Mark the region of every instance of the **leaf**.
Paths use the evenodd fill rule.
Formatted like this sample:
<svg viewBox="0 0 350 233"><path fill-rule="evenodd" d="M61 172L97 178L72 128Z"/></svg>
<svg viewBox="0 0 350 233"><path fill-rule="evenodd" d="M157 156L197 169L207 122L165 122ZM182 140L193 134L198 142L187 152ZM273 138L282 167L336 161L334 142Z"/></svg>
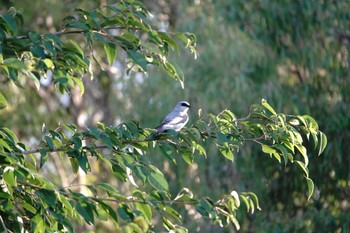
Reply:
<svg viewBox="0 0 350 233"><path fill-rule="evenodd" d="M81 29L85 31L88 31L90 29L88 25L84 23L76 21L74 22L70 22L63 26L66 28L74 28Z"/></svg>
<svg viewBox="0 0 350 233"><path fill-rule="evenodd" d="M169 206L164 206L163 211L168 214L168 215L172 217L178 221L181 222L181 215L174 209Z"/></svg>
<svg viewBox="0 0 350 233"><path fill-rule="evenodd" d="M306 178L310 177L309 176L309 171L307 167L306 168L305 164L300 161L296 160L293 161L296 162L303 171L305 174Z"/></svg>
<svg viewBox="0 0 350 233"><path fill-rule="evenodd" d="M194 158L193 154L188 151L184 151L180 154L182 154L182 157L185 162L190 165L191 165L193 164Z"/></svg>
<svg viewBox="0 0 350 233"><path fill-rule="evenodd" d="M2 109L6 107L7 107L7 101L4 96L0 93L0 109Z"/></svg>
<svg viewBox="0 0 350 233"><path fill-rule="evenodd" d="M79 155L81 156L77 157L80 168L86 173L88 173L86 172L90 169L90 165L88 159L86 155Z"/></svg>
<svg viewBox="0 0 350 233"><path fill-rule="evenodd" d="M327 145L327 137L324 133L320 131L319 134L320 136L319 149L318 155L321 155L325 149Z"/></svg>
<svg viewBox="0 0 350 233"><path fill-rule="evenodd" d="M133 221L131 220L135 217L134 216L131 210L127 205L123 204L121 204L117 209L119 215L123 220L128 222Z"/></svg>
<svg viewBox="0 0 350 233"><path fill-rule="evenodd" d="M146 58L144 54L136 52L137 51L131 50L127 50L127 52L128 56L132 59L134 63L138 65L142 70L142 71L146 72L147 70L147 65L148 63Z"/></svg>
<svg viewBox="0 0 350 233"><path fill-rule="evenodd" d="M120 165L115 163L115 164L112 165L112 167L113 175L119 179L120 181L125 182L126 182L127 178L128 177L126 172Z"/></svg>
<svg viewBox="0 0 350 233"><path fill-rule="evenodd" d="M14 172L14 168L12 167L5 167L3 175L3 178L6 184L9 193L12 195L13 191L12 185L13 186L17 186L16 178Z"/></svg>
<svg viewBox="0 0 350 233"><path fill-rule="evenodd" d="M108 61L110 66L113 64L116 58L117 52L117 48L115 44L113 43L106 42L108 43L104 43L104 48L107 58Z"/></svg>
<svg viewBox="0 0 350 233"><path fill-rule="evenodd" d="M34 230L33 233L44 233L45 231L45 225L44 220L41 215L42 214L37 214L32 220Z"/></svg>
<svg viewBox="0 0 350 233"><path fill-rule="evenodd" d="M52 151L56 148L54 148L54 144L52 140L49 136L45 136L44 138L48 147L49 147L50 151Z"/></svg>
<svg viewBox="0 0 350 233"><path fill-rule="evenodd" d="M308 201L309 201L314 191L314 185L313 181L309 178L306 178L308 189Z"/></svg>
<svg viewBox="0 0 350 233"><path fill-rule="evenodd" d="M315 129L313 130L318 131L319 129L317 122L316 123L315 119L308 115L303 115L302 117L307 123L308 128Z"/></svg>
<svg viewBox="0 0 350 233"><path fill-rule="evenodd" d="M79 163L77 158L75 157L71 157L70 160L72 168L74 174L77 174L79 167Z"/></svg>
<svg viewBox="0 0 350 233"><path fill-rule="evenodd" d="M234 159L234 156L231 150L228 146L220 146L218 147L221 154L226 158L231 161L235 160Z"/></svg>
<svg viewBox="0 0 350 233"><path fill-rule="evenodd" d="M309 159L307 155L307 151L305 147L301 145L297 145L294 147L296 147L303 157L304 159L304 163L307 168L309 161Z"/></svg>
<svg viewBox="0 0 350 233"><path fill-rule="evenodd" d="M98 183L100 184L96 184L95 186L100 188L111 194L112 193L119 194L119 191L113 186L107 183Z"/></svg>
<svg viewBox="0 0 350 233"><path fill-rule="evenodd" d="M39 33L35 32L29 32L28 35L29 39L35 44L39 43L41 39L41 35Z"/></svg>
<svg viewBox="0 0 350 233"><path fill-rule="evenodd" d="M45 149L41 149L39 150L40 154L40 168L42 168L44 164L48 161L48 155Z"/></svg>
<svg viewBox="0 0 350 233"><path fill-rule="evenodd" d="M45 51L42 47L38 45L33 45L35 46L30 46L30 50L34 57L39 57L37 58L45 59L47 57L45 53Z"/></svg>
<svg viewBox="0 0 350 233"><path fill-rule="evenodd" d="M268 110L274 115L276 115L276 113L274 109L269 105L265 99L262 99L261 103L262 105L263 106Z"/></svg>
<svg viewBox="0 0 350 233"><path fill-rule="evenodd" d="M167 181L162 173L155 167L151 165L149 165L150 167L153 171L150 171L147 178L148 182L156 189L160 191L167 191L169 190L169 186Z"/></svg>
<svg viewBox="0 0 350 233"><path fill-rule="evenodd" d="M152 216L152 211L149 205L148 204L140 203L136 203L136 207L138 211L139 210L143 215L149 224L150 222L151 224Z"/></svg>
<svg viewBox="0 0 350 233"><path fill-rule="evenodd" d="M84 201L79 201L75 207L78 212L85 220L88 224L94 224L94 215L91 207L88 203Z"/></svg>
<svg viewBox="0 0 350 233"><path fill-rule="evenodd" d="M4 15L0 15L0 25L3 25L3 28L12 36L16 34L17 30L17 25L14 19L10 15L6 14ZM3 22L3 23L1 22L2 20Z"/></svg>
<svg viewBox="0 0 350 233"><path fill-rule="evenodd" d="M276 149L273 148L267 145L262 145L262 151L265 153L270 154L270 156L273 155L279 162L280 164L281 162L281 158L279 154L276 150Z"/></svg>
<svg viewBox="0 0 350 233"><path fill-rule="evenodd" d="M114 223L118 223L118 217L116 213L112 207L108 205L101 201L100 200L99 204L101 207L102 208L107 212L110 217L112 217L112 219L116 222Z"/></svg>
<svg viewBox="0 0 350 233"><path fill-rule="evenodd" d="M202 198L199 203L195 205L196 210L202 215L202 216L211 218L212 219L214 218L215 212L213 210L213 206L206 198Z"/></svg>
<svg viewBox="0 0 350 233"><path fill-rule="evenodd" d="M8 138L13 144L17 144L18 143L18 139L16 135L9 129L5 127L2 127L0 130L4 132L7 136L7 140Z"/></svg>
<svg viewBox="0 0 350 233"><path fill-rule="evenodd" d="M240 201L238 193L235 191L233 191L229 194L234 198L236 205L235 206L239 207L240 205Z"/></svg>
<svg viewBox="0 0 350 233"><path fill-rule="evenodd" d="M111 149L113 148L113 144L110 138L111 137L106 136L105 134L101 134L100 138L105 145L107 145L108 148Z"/></svg>
<svg viewBox="0 0 350 233"><path fill-rule="evenodd" d="M56 206L56 201L57 199L54 191L46 189L41 189L36 191L36 194L44 200L50 207L55 208Z"/></svg>
<svg viewBox="0 0 350 233"><path fill-rule="evenodd" d="M48 58L45 58L43 61L48 69L54 69L55 68L54 64L52 60Z"/></svg>

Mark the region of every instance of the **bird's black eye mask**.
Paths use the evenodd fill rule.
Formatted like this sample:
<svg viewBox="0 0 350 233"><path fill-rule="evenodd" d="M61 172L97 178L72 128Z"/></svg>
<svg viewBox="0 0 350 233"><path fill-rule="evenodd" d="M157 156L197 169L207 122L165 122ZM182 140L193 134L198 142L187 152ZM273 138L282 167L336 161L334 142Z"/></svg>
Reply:
<svg viewBox="0 0 350 233"><path fill-rule="evenodd" d="M181 103L181 107L182 106L190 108L191 106L187 103Z"/></svg>

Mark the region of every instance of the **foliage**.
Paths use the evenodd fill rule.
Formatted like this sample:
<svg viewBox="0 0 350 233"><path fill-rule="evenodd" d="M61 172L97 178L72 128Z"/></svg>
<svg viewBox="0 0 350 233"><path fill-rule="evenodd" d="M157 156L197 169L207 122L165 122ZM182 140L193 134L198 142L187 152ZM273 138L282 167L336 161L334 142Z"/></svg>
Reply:
<svg viewBox="0 0 350 233"><path fill-rule="evenodd" d="M260 145L262 151L286 166L291 162L301 168L300 174L306 178L309 199L314 191L314 184L310 177L308 168L310 151L314 151L319 155L324 151L328 139L319 129L317 122L309 115L290 115L279 113L264 100L259 104L251 106L249 114L243 118L237 118L228 108L217 115L198 112L199 119L181 132L170 131L155 137L151 136L152 130L141 127L138 123L130 121L112 127L98 122L96 127L90 127L86 130L79 130L75 124L64 124L53 130L43 129L39 145L32 149L18 139L11 129L4 127L0 128L1 194L0 228L6 232L18 232L24 229L30 229L35 232L75 231L75 223L95 225L97 221L110 221L122 232L144 232L156 230L161 223L167 231L187 232L186 226L181 225L183 218L179 211L185 206L196 210L202 217L222 226L234 225L237 230L241 227L236 214L244 206L249 214L260 208L257 195L250 191L239 192L235 190L221 194L221 198L217 199L207 196L202 197L186 186L172 193L165 171L149 162L148 157L157 156L176 165L182 160L190 166L197 160L210 156L207 149L211 144L230 164L242 148L251 142ZM99 59L95 55L92 48L96 44L102 44L110 66L114 62L118 49L125 51L129 67L128 72L134 71L147 73L149 64L160 67L183 86L183 73L176 64L168 61L169 50L178 50L178 41L182 41L190 52L195 54L195 35L188 33L167 33L154 30L148 20L148 10L138 1L123 1L105 8L89 11L82 9L75 9L74 16L65 17L62 29L58 32L43 34L31 32L25 35L18 35L18 29L23 22L21 13L12 8L0 18L0 62L2 74L7 77L5 85L11 81L20 86L24 80L37 88L41 88L40 78L50 71L53 75L54 84L60 92L70 92L78 86L82 95L86 88L81 78L88 72L93 77L92 62L99 64ZM55 155L69 160L72 172L76 175L80 169L86 173L92 172L92 161L107 167L114 180L132 185L132 190L125 190L105 182L87 184L88 193L75 192L73 186L61 187L41 174ZM63 41L60 36L69 36L76 34L83 36L86 44L82 45L73 40ZM0 107L4 109L7 105L6 96L0 93ZM114 35L112 30L122 30L120 34ZM310 142L311 146L307 145L304 141Z"/></svg>

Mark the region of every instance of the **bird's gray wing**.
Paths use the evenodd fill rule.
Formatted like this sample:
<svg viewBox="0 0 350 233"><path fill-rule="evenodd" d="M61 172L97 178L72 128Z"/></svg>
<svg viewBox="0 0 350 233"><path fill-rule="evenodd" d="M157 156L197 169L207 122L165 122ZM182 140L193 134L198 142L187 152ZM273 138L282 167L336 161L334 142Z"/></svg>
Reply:
<svg viewBox="0 0 350 233"><path fill-rule="evenodd" d="M158 126L155 128L159 128L165 125L171 125L169 124L173 125L186 122L188 117L187 115L183 116L169 117L168 117L164 119L162 123Z"/></svg>
<svg viewBox="0 0 350 233"><path fill-rule="evenodd" d="M161 132L168 129L178 130L184 126L187 122L189 118L188 115L182 115L184 116L169 117L169 118L167 117L157 128L156 126L157 132Z"/></svg>

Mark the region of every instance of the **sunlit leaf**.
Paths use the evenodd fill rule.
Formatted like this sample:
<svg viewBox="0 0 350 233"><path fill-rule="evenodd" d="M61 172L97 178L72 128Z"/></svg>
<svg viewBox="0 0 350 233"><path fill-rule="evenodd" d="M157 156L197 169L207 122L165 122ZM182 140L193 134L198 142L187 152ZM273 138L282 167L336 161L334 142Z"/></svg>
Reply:
<svg viewBox="0 0 350 233"><path fill-rule="evenodd" d="M269 105L265 99L262 99L261 104L274 115L276 115L276 113L274 109Z"/></svg>
<svg viewBox="0 0 350 233"><path fill-rule="evenodd" d="M162 191L162 190L167 191L168 191L169 187L168 183L164 176L156 167L152 166L150 166L152 170L152 171L149 172L147 179L152 186L156 189Z"/></svg>
<svg viewBox="0 0 350 233"><path fill-rule="evenodd" d="M136 206L138 210L142 212L143 216L144 216L148 223L150 223L152 219L152 211L149 205L148 204L140 203L136 203Z"/></svg>
<svg viewBox="0 0 350 233"><path fill-rule="evenodd" d="M0 93L0 109L2 109L6 107L7 106L7 102L4 96Z"/></svg>
<svg viewBox="0 0 350 233"><path fill-rule="evenodd" d="M323 132L319 132L320 138L319 146L319 150L318 155L322 154L322 153L325 149L327 145L327 137Z"/></svg>
<svg viewBox="0 0 350 233"><path fill-rule="evenodd" d="M314 191L314 185L313 181L309 178L306 178L307 182L308 190L308 201L309 201Z"/></svg>
<svg viewBox="0 0 350 233"><path fill-rule="evenodd" d="M110 66L113 64L116 58L117 52L117 48L115 44L113 43L106 42L108 43L104 43L104 48L107 58L108 61Z"/></svg>

